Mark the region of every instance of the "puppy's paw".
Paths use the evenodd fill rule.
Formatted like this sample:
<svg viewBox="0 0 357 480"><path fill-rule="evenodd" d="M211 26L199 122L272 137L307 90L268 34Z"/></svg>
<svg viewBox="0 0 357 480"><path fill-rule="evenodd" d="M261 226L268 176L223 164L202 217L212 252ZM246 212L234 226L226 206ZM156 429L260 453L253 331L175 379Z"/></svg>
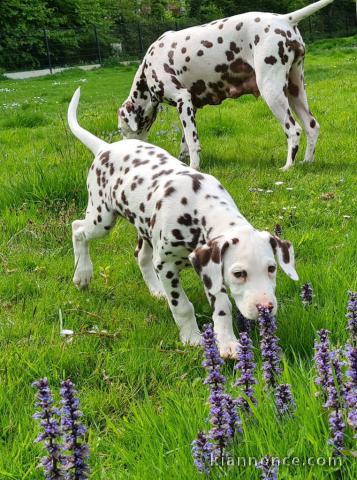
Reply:
<svg viewBox="0 0 357 480"><path fill-rule="evenodd" d="M238 355L237 350L240 344L237 340L232 340L227 342L221 343L219 343L219 348L220 356L225 359L238 359Z"/></svg>
<svg viewBox="0 0 357 480"><path fill-rule="evenodd" d="M166 296L164 291L162 290L151 288L150 287L150 292L152 296L158 299L166 299Z"/></svg>
<svg viewBox="0 0 357 480"><path fill-rule="evenodd" d="M185 333L183 332L180 333L180 337L181 341L184 345L198 346L202 344L201 335L199 331L197 330L198 331L193 331Z"/></svg>
<svg viewBox="0 0 357 480"><path fill-rule="evenodd" d="M75 273L73 278L73 282L78 289L83 289L87 288L92 278L93 274L93 268L91 267L87 267L89 268L79 270L78 268Z"/></svg>

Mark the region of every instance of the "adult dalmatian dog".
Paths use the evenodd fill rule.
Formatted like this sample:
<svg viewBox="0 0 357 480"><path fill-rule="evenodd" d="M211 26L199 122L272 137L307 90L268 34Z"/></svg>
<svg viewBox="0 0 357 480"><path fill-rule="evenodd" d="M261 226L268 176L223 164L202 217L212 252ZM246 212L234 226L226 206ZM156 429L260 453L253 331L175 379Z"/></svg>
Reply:
<svg viewBox="0 0 357 480"><path fill-rule="evenodd" d="M307 136L307 145L304 162L312 162L319 133L319 124L309 109L304 82L304 43L296 24L333 1L322 0L297 11L286 15L253 12L235 16L179 31L168 31L150 46L135 76L129 96L119 110L119 125L124 138L136 138L145 140L149 130L156 117L159 103L166 102L177 107L183 129L180 157L181 161L189 154L191 167L198 169L200 146L195 121L195 110L208 104L217 105L227 98L237 98L245 94L261 95L283 128L288 142L287 160L283 170L287 170L292 166L297 154L302 130L292 115L292 109L301 121Z"/></svg>
<svg viewBox="0 0 357 480"><path fill-rule="evenodd" d="M118 216L126 217L136 228L138 233L137 258L144 281L153 295L166 298L180 332L182 343L194 345L199 343L200 335L193 306L187 297L180 283L180 270L192 264L202 280L208 298L212 306L214 325L221 355L225 357L235 357L238 342L233 331L229 291L242 314L249 319L258 318L257 304L270 305L276 313L277 301L275 296L276 276L276 257L283 271L294 280L298 279L294 264L294 253L292 244L271 235L267 232L255 230L239 211L230 195L213 176L199 173L178 160L162 149L139 140L130 139L108 144L79 126L76 115L80 92L78 88L71 101L68 113L69 126L74 135L95 154L95 158L89 171L87 185L89 198L85 219L74 221L72 225L75 262L74 283L80 288L87 287L92 277L93 269L89 254L88 241L103 236L112 229Z"/></svg>

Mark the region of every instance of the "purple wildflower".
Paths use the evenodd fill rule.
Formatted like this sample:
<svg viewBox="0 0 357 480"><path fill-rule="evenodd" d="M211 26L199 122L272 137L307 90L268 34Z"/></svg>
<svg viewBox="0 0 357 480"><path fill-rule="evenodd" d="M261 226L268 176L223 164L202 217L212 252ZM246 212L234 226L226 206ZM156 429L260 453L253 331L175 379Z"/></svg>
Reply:
<svg viewBox="0 0 357 480"><path fill-rule="evenodd" d="M227 394L225 396L226 404L226 408L229 418L228 424L229 428L227 433L228 437L233 438L236 432L237 433L241 433L241 423L237 410L237 402L233 399L231 395Z"/></svg>
<svg viewBox="0 0 357 480"><path fill-rule="evenodd" d="M315 341L314 348L315 352L314 359L317 372L317 376L314 382L321 387L326 398L326 394L328 381L330 369L330 352L329 331L325 329L321 329L318 334L320 340L319 342Z"/></svg>
<svg viewBox="0 0 357 480"><path fill-rule="evenodd" d="M301 290L300 297L304 306L306 306L312 303L313 295L313 289L311 283L306 283L302 286Z"/></svg>
<svg viewBox="0 0 357 480"><path fill-rule="evenodd" d="M197 439L192 442L191 450L195 465L198 471L202 473L209 473L210 469L211 454L212 450L212 446L209 441L206 434L202 431L197 434Z"/></svg>
<svg viewBox="0 0 357 480"><path fill-rule="evenodd" d="M342 412L345 402L345 389L343 384L342 371L342 363L339 357L341 353L337 350L331 352L326 386L327 390L327 400L324 405L325 407L330 409L329 417L329 421L331 436L329 442L333 447L333 455L340 455L344 445L344 440L345 424L343 420Z"/></svg>
<svg viewBox="0 0 357 480"><path fill-rule="evenodd" d="M257 464L257 468L262 471L261 472L261 480L277 480L278 478L278 474L279 464L277 461L273 461L272 457L270 456L266 456Z"/></svg>
<svg viewBox="0 0 357 480"><path fill-rule="evenodd" d="M209 404L210 402L210 422L212 426L208 436L213 442L213 456L219 459L223 458L225 449L232 435L232 419L227 408L227 396L224 392L225 377L221 374L220 370L221 366L225 362L221 359L215 337L212 324L209 324L204 327L203 337L205 360L202 365L208 370L208 375L204 383L209 385L210 389Z"/></svg>
<svg viewBox="0 0 357 480"><path fill-rule="evenodd" d="M280 362L281 349L278 345L278 339L276 336L276 321L274 317L271 313L273 307L266 307L259 305L258 306L259 315L258 320L260 327L261 342L260 343L263 362L263 376L267 386L274 387L276 384L276 377L281 373Z"/></svg>
<svg viewBox="0 0 357 480"><path fill-rule="evenodd" d="M329 416L329 421L330 429L332 436L328 442L334 447L333 454L336 456L341 454L341 451L344 447L344 435L345 425L343 419L342 412L339 410L333 410Z"/></svg>
<svg viewBox="0 0 357 480"><path fill-rule="evenodd" d="M355 347L357 346L357 292L349 292L349 298L347 308L347 312L346 317L348 320L347 330L348 329L351 341L351 345Z"/></svg>
<svg viewBox="0 0 357 480"><path fill-rule="evenodd" d="M71 453L66 458L66 469L72 471L74 480L86 480L89 476L89 468L87 464L89 453L88 447L84 440L86 429L82 424L80 420L83 414L79 409L79 401L76 395L75 385L69 380L61 382L61 386L62 420L62 427L64 434L65 443L64 448Z"/></svg>
<svg viewBox="0 0 357 480"><path fill-rule="evenodd" d="M242 391L247 398L254 404L257 403L254 395L254 391L253 387L257 382L254 377L254 373L256 365L254 362L254 356L252 350L252 342L247 333L244 332L240 334L239 341L239 346L237 351L238 357L238 361L234 368L240 372L240 376L237 380L234 385L238 387L242 387ZM250 411L250 407L248 401L241 395L237 400L237 405L241 408L247 411Z"/></svg>
<svg viewBox="0 0 357 480"><path fill-rule="evenodd" d="M49 454L41 459L41 464L44 469L46 480L60 480L65 478L63 467L64 462L63 451L63 446L59 443L61 440L61 431L59 423L56 417L60 411L54 406L54 402L47 378L43 378L33 383L33 385L38 391L36 396L37 401L34 405L40 409L33 414L33 418L40 420L40 424L44 431L36 438L35 442L42 442L48 453Z"/></svg>
<svg viewBox="0 0 357 480"><path fill-rule="evenodd" d="M252 324L251 320L248 319L243 316L239 310L238 310L236 319L238 330L239 331L244 332L248 332L246 333L250 334L252 328Z"/></svg>
<svg viewBox="0 0 357 480"><path fill-rule="evenodd" d="M325 407L329 408L338 409L343 407L345 402L346 394L343 377L342 368L344 364L340 359L341 353L338 349L330 352L330 360L328 373L328 377L326 385L327 389L327 399Z"/></svg>
<svg viewBox="0 0 357 480"><path fill-rule="evenodd" d="M348 422L354 431L357 431L357 347L354 348L348 345L347 348L347 354L348 366L347 375L348 381L346 385L346 402L348 409Z"/></svg>
<svg viewBox="0 0 357 480"><path fill-rule="evenodd" d="M295 408L295 403L291 391L290 384L281 384L277 386L275 394L275 400L278 413L282 416L288 413L291 413Z"/></svg>

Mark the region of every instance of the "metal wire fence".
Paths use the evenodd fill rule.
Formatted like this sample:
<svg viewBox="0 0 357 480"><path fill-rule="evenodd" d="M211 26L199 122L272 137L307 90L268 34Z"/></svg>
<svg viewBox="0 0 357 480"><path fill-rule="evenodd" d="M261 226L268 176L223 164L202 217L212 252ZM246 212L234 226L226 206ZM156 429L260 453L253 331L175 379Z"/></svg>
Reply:
<svg viewBox="0 0 357 480"><path fill-rule="evenodd" d="M179 30L192 26L192 23L178 21L174 23L119 23L114 29L108 30L99 27L58 29L54 30L45 29L29 33L20 39L15 37L4 45L0 45L0 66L9 71L49 68L61 67L88 64L114 64L126 60L141 60L149 46L164 32L168 30ZM341 12L332 17L316 15L302 22L299 26L306 43L322 38L344 36L356 34L357 30L356 16Z"/></svg>

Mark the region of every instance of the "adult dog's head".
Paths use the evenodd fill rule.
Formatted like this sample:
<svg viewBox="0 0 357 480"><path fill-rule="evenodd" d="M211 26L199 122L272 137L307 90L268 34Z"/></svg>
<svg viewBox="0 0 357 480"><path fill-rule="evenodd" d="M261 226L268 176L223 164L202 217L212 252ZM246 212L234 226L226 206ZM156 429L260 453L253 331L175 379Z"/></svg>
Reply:
<svg viewBox="0 0 357 480"><path fill-rule="evenodd" d="M257 305L273 306L273 315L277 310L277 300L275 295L277 262L285 273L293 280L298 280L298 275L295 269L294 252L292 244L271 235L264 231L258 231L249 226L232 230L229 234L220 236L210 241L205 245L194 250L189 257L192 264L201 277L207 290L212 298L225 287L229 290L238 308L244 317L253 320L258 317Z"/></svg>

